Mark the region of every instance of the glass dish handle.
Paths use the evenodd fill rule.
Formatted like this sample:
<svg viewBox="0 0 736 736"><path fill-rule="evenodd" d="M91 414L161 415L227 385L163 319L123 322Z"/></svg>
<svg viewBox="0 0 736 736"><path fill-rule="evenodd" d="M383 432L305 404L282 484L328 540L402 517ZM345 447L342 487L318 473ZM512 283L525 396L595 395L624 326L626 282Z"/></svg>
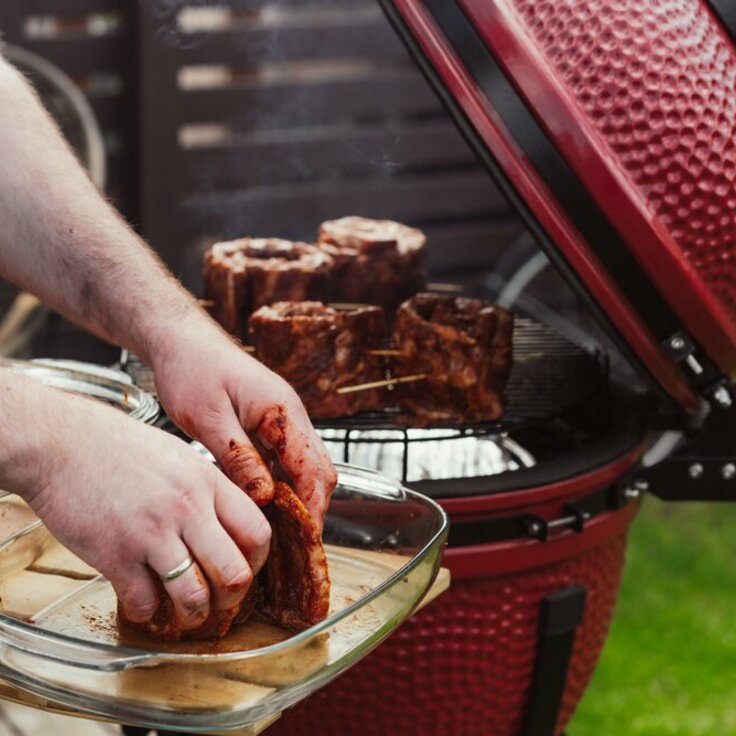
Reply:
<svg viewBox="0 0 736 736"><path fill-rule="evenodd" d="M7 651L3 651L6 647L40 659L80 668L103 672L118 672L135 667L154 663L156 655L129 649L113 649L100 646L91 646L60 636L51 637L35 630L31 626L8 621L6 617L0 617L0 661L7 657Z"/></svg>

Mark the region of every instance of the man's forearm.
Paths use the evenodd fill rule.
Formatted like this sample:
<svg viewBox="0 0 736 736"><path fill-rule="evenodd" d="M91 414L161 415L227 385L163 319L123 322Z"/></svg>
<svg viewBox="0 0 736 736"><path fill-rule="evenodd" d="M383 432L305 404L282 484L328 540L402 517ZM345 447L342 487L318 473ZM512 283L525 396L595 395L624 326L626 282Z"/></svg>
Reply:
<svg viewBox="0 0 736 736"><path fill-rule="evenodd" d="M57 443L65 437L65 411L69 417L75 408L85 409L83 401L42 385L36 381L16 374L8 370L0 370L0 407L4 419L0 423L0 489L19 493L27 499L33 496L53 473L52 464L63 462L63 454L58 451Z"/></svg>
<svg viewBox="0 0 736 736"><path fill-rule="evenodd" d="M31 291L64 315L106 339L133 349L149 360L154 345L183 319L204 324L207 319L184 289L173 279L155 254L140 240L95 188L26 82L13 68L0 58L0 226L0 270L6 278Z"/></svg>

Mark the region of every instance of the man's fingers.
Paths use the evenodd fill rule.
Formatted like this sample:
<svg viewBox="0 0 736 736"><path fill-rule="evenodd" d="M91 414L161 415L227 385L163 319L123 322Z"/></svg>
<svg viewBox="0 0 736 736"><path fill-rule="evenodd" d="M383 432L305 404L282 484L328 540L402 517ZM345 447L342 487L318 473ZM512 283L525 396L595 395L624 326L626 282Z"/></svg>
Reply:
<svg viewBox="0 0 736 736"><path fill-rule="evenodd" d="M197 628L208 618L210 606L210 589L196 561L193 565L181 575L172 580L164 581L164 586L173 603L181 627L186 630ZM152 570L161 577L173 571L190 556L190 552L182 540L173 536L156 545L148 556L148 563Z"/></svg>
<svg viewBox="0 0 736 736"><path fill-rule="evenodd" d="M160 596L150 571L144 564L136 564L126 569L126 578L120 580L110 579L117 596L121 603L127 619L136 623L145 623L152 618L160 603Z"/></svg>
<svg viewBox="0 0 736 736"><path fill-rule="evenodd" d="M274 491L272 478L267 465L248 437L239 420L231 403L227 402L215 411L203 412L199 420L196 433L197 438L210 450L228 477L261 507L272 500Z"/></svg>
<svg viewBox="0 0 736 736"><path fill-rule="evenodd" d="M213 515L211 520L195 522L183 531L184 542L197 560L210 585L211 598L211 606L218 611L226 610L238 605L243 599L253 580L251 569L244 555L225 531Z"/></svg>
<svg viewBox="0 0 736 736"><path fill-rule="evenodd" d="M223 482L217 486L215 501L215 511L222 526L245 555L253 574L257 574L265 562L268 555L271 536L271 529L265 517L250 498L239 489L223 478Z"/></svg>
<svg viewBox="0 0 736 736"><path fill-rule="evenodd" d="M310 510L310 514L314 509L314 518L320 529L322 522L321 512L327 492L323 465L310 431L311 426L305 414L302 422L295 422L284 405L276 404L266 410L257 426L255 431L262 442L276 453L284 470L294 482L295 490L300 499Z"/></svg>
<svg viewBox="0 0 736 736"><path fill-rule="evenodd" d="M260 507L264 506L273 500L274 490L274 483L268 468L260 454L241 428L242 435L239 440L229 439L228 448L218 460L225 473L236 486L246 492L251 499Z"/></svg>

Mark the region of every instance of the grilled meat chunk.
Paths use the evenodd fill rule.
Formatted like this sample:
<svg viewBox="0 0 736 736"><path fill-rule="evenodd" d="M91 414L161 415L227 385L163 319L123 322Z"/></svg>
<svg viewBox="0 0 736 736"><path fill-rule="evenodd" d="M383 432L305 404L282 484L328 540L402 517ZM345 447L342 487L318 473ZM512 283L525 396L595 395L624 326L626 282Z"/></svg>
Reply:
<svg viewBox="0 0 736 736"><path fill-rule="evenodd" d="M393 333L393 341L399 352L394 369L395 376L426 374L426 380L397 385L395 393L401 407L411 413L413 423L423 425L435 423L460 423L499 419L504 411L503 394L512 366L513 316L504 309L481 300L430 294L420 294L403 303L397 312Z"/></svg>
<svg viewBox="0 0 736 736"><path fill-rule="evenodd" d="M336 393L339 387L381 380L384 376L384 360L370 354L369 350L382 347L385 330L383 311L380 307L368 307L339 311L318 302L280 302L260 309L252 315L249 321L249 337L256 350L256 357L290 383L298 393L312 418L338 417L380 408L383 403L383 392L379 389L343 394Z"/></svg>
<svg viewBox="0 0 736 736"><path fill-rule="evenodd" d="M283 300L325 299L329 289L328 277L334 262L330 256L313 245L277 239L244 238L213 245L204 255L204 273L205 297L214 303L213 316L229 332L239 338L244 337L248 316L260 306Z"/></svg>
<svg viewBox="0 0 736 736"><path fill-rule="evenodd" d="M264 512L272 527L272 538L269 556L258 578L261 591L260 600L256 603L258 610L285 628L296 631L301 631L323 620L328 615L330 598L330 581L326 556L320 534L308 510L286 483L276 482L274 502L265 507Z"/></svg>
<svg viewBox="0 0 736 736"><path fill-rule="evenodd" d="M332 287L332 299L337 302L381 305L390 319L399 304L426 287L426 237L421 231L393 221L368 219L363 217L352 216L322 223L319 233L319 247L335 260Z"/></svg>

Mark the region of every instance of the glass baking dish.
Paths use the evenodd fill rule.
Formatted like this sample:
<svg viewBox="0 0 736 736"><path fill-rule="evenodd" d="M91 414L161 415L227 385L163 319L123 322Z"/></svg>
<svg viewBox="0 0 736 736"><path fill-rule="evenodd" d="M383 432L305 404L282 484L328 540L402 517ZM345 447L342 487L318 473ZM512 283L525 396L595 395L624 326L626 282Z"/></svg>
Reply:
<svg viewBox="0 0 736 736"><path fill-rule="evenodd" d="M7 369L38 381L46 385L79 395L95 399L119 409L135 419L151 424L158 418L160 410L157 400L150 394L133 385L128 376L124 373L93 364L62 360L46 359L27 361L4 358L0 358L0 368Z"/></svg>
<svg viewBox="0 0 736 736"><path fill-rule="evenodd" d="M302 700L362 658L398 627L419 603L435 579L447 533L447 518L437 504L368 470L339 465L339 480L325 525L325 540L333 583L329 618L300 634L291 634L257 617L236 628L221 641L161 643L117 626L115 595L106 580L56 542L32 511L15 495L0 498L0 634L0 679L75 711L135 725L200 733L243 727L260 721Z"/></svg>

